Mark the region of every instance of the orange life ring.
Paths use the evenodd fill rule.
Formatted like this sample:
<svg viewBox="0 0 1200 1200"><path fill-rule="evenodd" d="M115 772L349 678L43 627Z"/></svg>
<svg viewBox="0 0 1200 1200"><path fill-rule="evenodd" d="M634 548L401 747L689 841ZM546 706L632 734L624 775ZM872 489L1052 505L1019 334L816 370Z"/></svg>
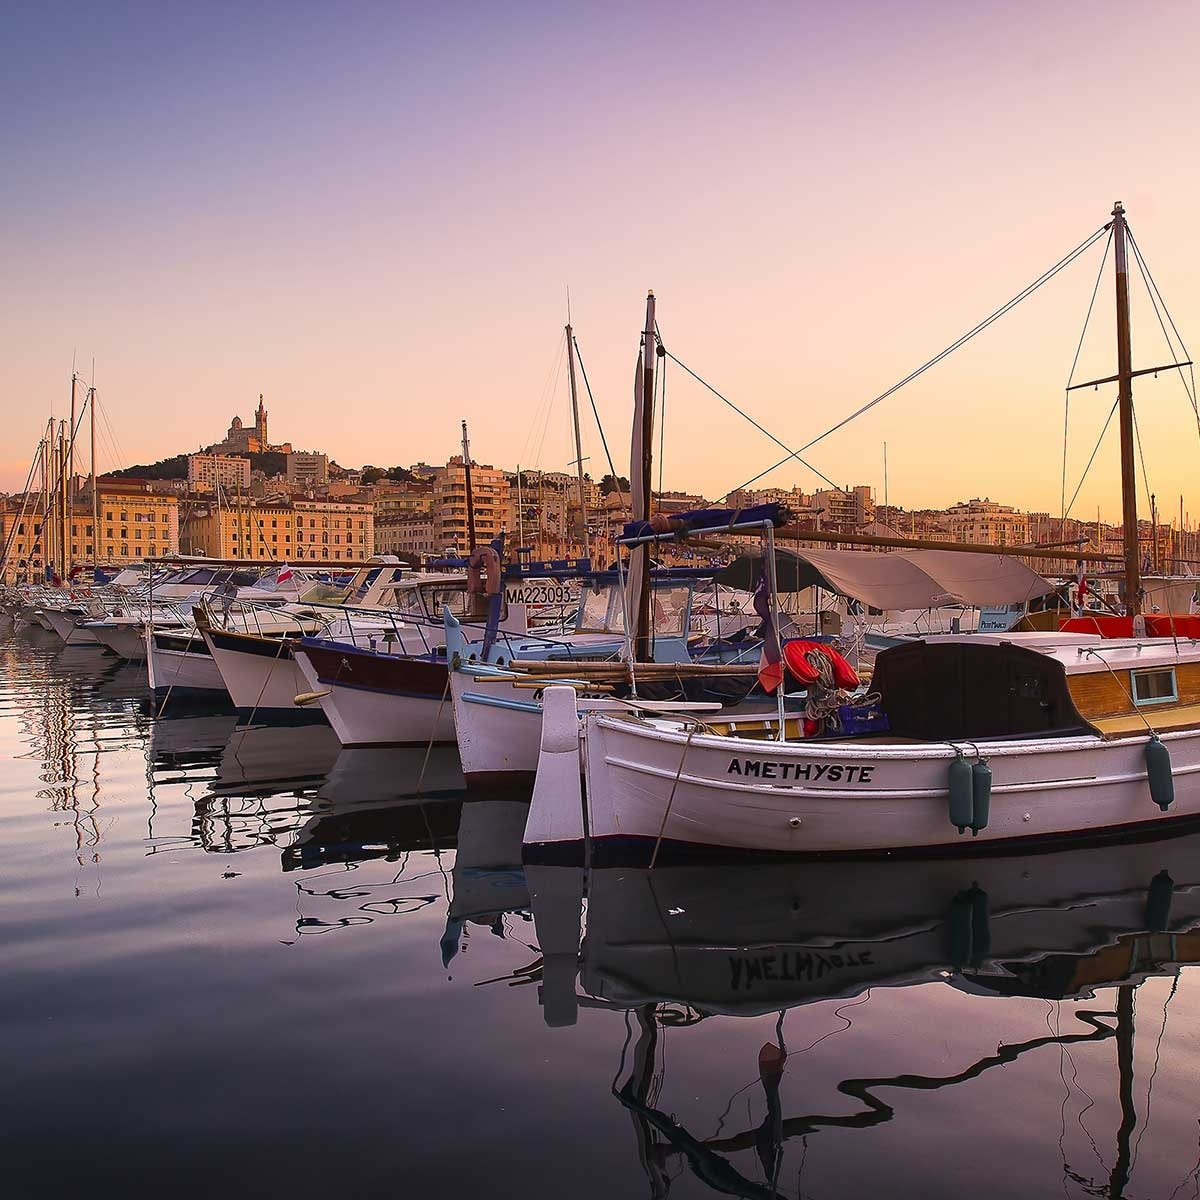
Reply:
<svg viewBox="0 0 1200 1200"><path fill-rule="evenodd" d="M837 687L851 691L860 685L860 678L852 666L837 650L825 643L796 639L783 644L783 659L788 669L800 683L807 685L817 681L819 673L809 661L807 655L814 650L824 655L831 663L834 681Z"/></svg>

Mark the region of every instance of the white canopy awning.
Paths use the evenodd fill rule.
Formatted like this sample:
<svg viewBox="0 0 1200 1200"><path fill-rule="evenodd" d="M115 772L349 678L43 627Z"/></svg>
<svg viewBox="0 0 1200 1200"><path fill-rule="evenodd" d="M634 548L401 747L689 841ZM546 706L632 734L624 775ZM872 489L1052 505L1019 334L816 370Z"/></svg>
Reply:
<svg viewBox="0 0 1200 1200"><path fill-rule="evenodd" d="M1011 556L939 550L899 550L887 552L803 549L795 550L779 547L777 553L782 587L789 590L810 586L822 587L881 610L927 609L956 604L972 607L982 607L1021 603L1053 591L1053 584Z"/></svg>

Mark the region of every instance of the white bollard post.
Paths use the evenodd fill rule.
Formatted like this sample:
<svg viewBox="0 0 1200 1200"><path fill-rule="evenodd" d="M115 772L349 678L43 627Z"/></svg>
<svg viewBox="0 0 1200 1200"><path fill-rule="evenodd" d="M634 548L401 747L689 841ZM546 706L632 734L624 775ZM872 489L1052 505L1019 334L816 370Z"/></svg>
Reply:
<svg viewBox="0 0 1200 1200"><path fill-rule="evenodd" d="M524 837L524 847L563 848L577 843L581 851L586 834L581 777L579 720L575 688L563 685L552 685L544 691L542 705L542 727L537 772Z"/></svg>

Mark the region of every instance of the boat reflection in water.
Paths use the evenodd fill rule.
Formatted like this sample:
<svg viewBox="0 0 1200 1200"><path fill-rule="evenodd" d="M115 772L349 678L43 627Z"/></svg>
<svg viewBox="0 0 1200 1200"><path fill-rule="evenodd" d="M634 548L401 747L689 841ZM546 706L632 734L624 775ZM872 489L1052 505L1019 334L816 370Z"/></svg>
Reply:
<svg viewBox="0 0 1200 1200"><path fill-rule="evenodd" d="M429 753L417 748L343 749L313 800L292 840L280 850L283 872L303 872L297 879L297 937L325 934L424 911L445 900L449 889L449 863L443 864L442 853L455 847L465 789L454 748L434 748Z"/></svg>
<svg viewBox="0 0 1200 1200"><path fill-rule="evenodd" d="M904 1094L951 1089L1044 1048L1114 1041L1117 1071L1108 1052L1099 1082L1078 1082L1085 1058L1072 1059L1079 1092L1108 1099L1093 1117L1114 1122L1099 1178L1062 1168L1087 1193L1123 1196L1134 1161L1134 992L1153 976L1174 976L1173 997L1182 965L1200 960L1200 833L1170 839L1024 856L849 864L823 861L591 869L535 865L526 867L542 960L542 1017L551 1026L575 1025L592 1009L624 1012L633 1024L612 1094L631 1113L651 1195L663 1195L684 1166L716 1193L752 1197L796 1194L792 1184L821 1131L870 1129L906 1111ZM750 1118L750 1097L726 1107L715 1137L711 1118L682 1117L662 1096L671 1063L680 1071L713 1041L691 1031L715 1018L755 1018L778 1013L773 1033L753 1062L734 1068L735 1097L752 1089L761 1123ZM998 1043L989 1022L1018 1013L988 1006L933 1039L895 1025L897 1014L913 1011L896 990L855 1013L878 990L939 982L975 997L1024 997L1058 1001L1092 999L1099 988L1116 988L1095 1008L1068 1007L1031 1037ZM821 1067L807 1058L784 1089L789 1050L784 1028L788 1010L837 998L838 1035L863 1021L875 1032L853 1058L856 1076L831 1080L835 1094L810 1112ZM816 1045L809 1026L828 1030L819 1007L805 1027L803 1051ZM870 1073L872 1056L894 1067L897 1052L908 1069ZM1137 1092L1146 1115L1148 1065ZM724 1064L733 1031L720 1035ZM789 1139L801 1141L785 1167ZM867 1142L853 1142L856 1153L871 1152ZM950 1103L972 1103L975 1091Z"/></svg>
<svg viewBox="0 0 1200 1200"><path fill-rule="evenodd" d="M448 965L458 953L468 926L484 928L499 938L507 937L507 921L511 916L523 921L531 921L530 897L521 856L522 839L529 808L528 802L510 799L473 799L462 807L445 929L441 941L443 965Z"/></svg>

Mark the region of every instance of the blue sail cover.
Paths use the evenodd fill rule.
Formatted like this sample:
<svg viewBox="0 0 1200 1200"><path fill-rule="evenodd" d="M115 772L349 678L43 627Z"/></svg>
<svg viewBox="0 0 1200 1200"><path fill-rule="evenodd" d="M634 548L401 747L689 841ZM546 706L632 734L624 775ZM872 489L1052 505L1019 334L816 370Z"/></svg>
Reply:
<svg viewBox="0 0 1200 1200"><path fill-rule="evenodd" d="M660 537L664 540L683 539L693 534L716 533L744 526L761 525L768 522L777 527L784 525L788 517L786 508L778 503L767 503L738 509L724 508L710 508L685 512L669 516L660 514L650 520L629 522L624 527L621 541Z"/></svg>

